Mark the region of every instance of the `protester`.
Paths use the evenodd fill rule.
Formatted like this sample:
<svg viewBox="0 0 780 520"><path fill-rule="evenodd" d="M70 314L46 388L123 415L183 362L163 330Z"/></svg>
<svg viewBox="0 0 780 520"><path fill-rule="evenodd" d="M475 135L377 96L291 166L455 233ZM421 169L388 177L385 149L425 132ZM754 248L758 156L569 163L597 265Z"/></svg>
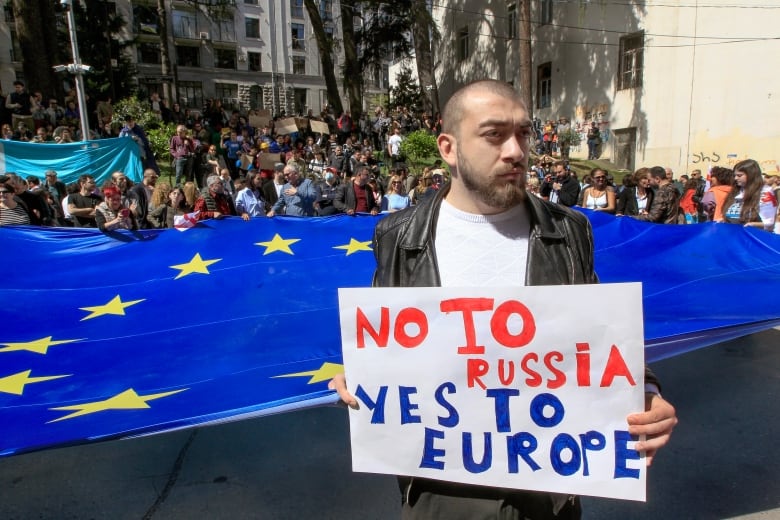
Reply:
<svg viewBox="0 0 780 520"><path fill-rule="evenodd" d="M278 214L283 214L293 216L314 216L315 212L314 208L314 204L317 199L317 190L311 180L302 178L302 174L296 165L285 165L283 172L288 182L282 186L281 192L279 198L267 214L267 216L272 217Z"/></svg>
<svg viewBox="0 0 780 520"><path fill-rule="evenodd" d="M600 168L594 168L590 173L590 177L593 184L583 190L582 201L582 206L589 209L600 212L615 213L616 207L616 198L614 190L607 184L607 172Z"/></svg>
<svg viewBox="0 0 780 520"><path fill-rule="evenodd" d="M401 177L397 175L393 175L388 182L388 190L382 200L381 210L384 212L393 212L405 209L411 205L409 197L405 192L404 183Z"/></svg>
<svg viewBox="0 0 780 520"><path fill-rule="evenodd" d="M650 184L656 189L654 194L652 203L648 209L646 214L639 214L634 217L640 220L658 223L673 224L678 224L679 204L679 194L673 183L667 177L667 171L663 167L655 166L650 169Z"/></svg>
<svg viewBox="0 0 780 520"><path fill-rule="evenodd" d="M249 182L243 189L238 192L235 200L237 213L241 216L243 220L249 220L253 217L263 217L266 215L265 202L262 196L262 185L264 180L261 173L256 172L249 178Z"/></svg>
<svg viewBox="0 0 780 520"><path fill-rule="evenodd" d="M751 227L769 230L773 229L776 215L777 203L771 188L765 185L763 179L760 167L755 160L749 159L738 162L734 167L734 180L732 188L724 202L724 221L730 223L736 223Z"/></svg>
<svg viewBox="0 0 780 520"><path fill-rule="evenodd" d="M327 216L334 215L339 213L333 203L339 193L339 178L335 169L327 167L324 174L324 179L316 184L317 195L314 205L315 210L318 216Z"/></svg>
<svg viewBox="0 0 780 520"><path fill-rule="evenodd" d="M128 206L123 205L122 199L122 195L119 189L115 187L108 187L103 190L105 200L96 206L95 218L97 227L102 231L112 231L121 229L128 230L133 230L138 229L138 224L136 220L135 213L137 201L134 201Z"/></svg>
<svg viewBox="0 0 780 520"><path fill-rule="evenodd" d="M701 204L707 220L717 222L724 222L723 210L723 206L732 186L733 180L733 171L728 168L716 166L710 170L710 189L704 194Z"/></svg>
<svg viewBox="0 0 780 520"><path fill-rule="evenodd" d="M69 195L68 202L67 211L74 219L74 224L80 227L97 227L95 217L97 205L102 201L102 197L96 193L96 184L94 178L90 175L85 174L80 176L78 181L79 191Z"/></svg>
<svg viewBox="0 0 780 520"><path fill-rule="evenodd" d="M346 179L344 183L340 186L339 191L334 202L336 209L348 215L353 215L357 213L369 213L373 215L377 214L379 210L379 206L374 195L374 191L369 184L369 175L368 168L364 166L350 179Z"/></svg>
<svg viewBox="0 0 780 520"><path fill-rule="evenodd" d="M374 239L374 252L377 262L373 285L381 287L492 286L596 283L591 228L584 215L527 195L524 186L532 126L522 101L509 84L493 80L483 80L463 87L453 95L444 108L442 132L438 138L439 151L450 167L452 182L431 200L387 217L377 224ZM497 512L508 518L543 519L575 519L580 517L580 501L574 496L452 483L428 479L401 477L403 519L455 518L497 518ZM661 397L656 388L650 387L646 398L647 412L632 414L627 418L630 435L647 435L646 439L635 444L635 450L646 453L646 463L651 463L657 449L666 444L676 421L674 408ZM341 373L329 383L347 405L357 407L357 400L347 391L345 378ZM645 382L656 383L654 376L648 371Z"/></svg>
<svg viewBox="0 0 780 520"><path fill-rule="evenodd" d="M580 188L578 181L571 173L565 161L556 161L553 165L553 177L549 179L545 178L545 181L540 188L540 192L547 200L570 207L576 205L579 198Z"/></svg>
<svg viewBox="0 0 780 520"><path fill-rule="evenodd" d="M685 184L684 191L679 203L680 211L684 216L686 224L698 223L698 205L693 198L695 197L699 186L699 181L695 178L690 178Z"/></svg>
<svg viewBox="0 0 780 520"><path fill-rule="evenodd" d="M0 178L0 226L9 226L30 225L30 216L23 206L21 202L16 199L13 187L9 185L7 176L3 175Z"/></svg>
<svg viewBox="0 0 780 520"><path fill-rule="evenodd" d="M635 171L628 186L621 192L617 200L616 215L620 216L625 215L630 216L647 215L649 209L652 205L654 193L650 186L650 172L649 168L641 168Z"/></svg>
<svg viewBox="0 0 780 520"><path fill-rule="evenodd" d="M224 184L219 176L213 175L208 177L206 181L207 187L195 203L194 211L198 211L197 220L218 219L232 215L236 215L234 204L232 198L224 193Z"/></svg>

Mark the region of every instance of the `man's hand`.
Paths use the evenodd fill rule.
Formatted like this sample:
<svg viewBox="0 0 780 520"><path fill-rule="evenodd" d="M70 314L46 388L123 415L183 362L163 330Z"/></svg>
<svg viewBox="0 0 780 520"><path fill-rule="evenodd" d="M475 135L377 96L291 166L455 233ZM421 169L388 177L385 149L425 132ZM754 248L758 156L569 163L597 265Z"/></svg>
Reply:
<svg viewBox="0 0 780 520"><path fill-rule="evenodd" d="M223 214L218 211L214 211L213 213L213 217L211 218L217 219L221 219L223 216Z"/></svg>
<svg viewBox="0 0 780 520"><path fill-rule="evenodd" d="M646 465L650 466L657 450L665 445L669 440L673 429L678 421L674 407L657 394L647 393L645 397L645 412L628 415L627 421L629 426L629 433L633 435L646 435L646 441L636 443L635 450L646 453Z"/></svg>
<svg viewBox="0 0 780 520"><path fill-rule="evenodd" d="M371 211L370 213L373 217L374 216L378 214L378 208L374 207Z"/></svg>
<svg viewBox="0 0 780 520"><path fill-rule="evenodd" d="M245 221L249 221L250 219L250 215L248 213L244 212L243 214L242 212L241 218Z"/></svg>
<svg viewBox="0 0 780 520"><path fill-rule="evenodd" d="M346 214L351 216L355 214L355 213L354 209L347 209L346 212Z"/></svg>
<svg viewBox="0 0 780 520"><path fill-rule="evenodd" d="M274 210L271 210L266 213L266 216L270 218L275 216L275 214Z"/></svg>
<svg viewBox="0 0 780 520"><path fill-rule="evenodd" d="M284 193L288 196L293 196L297 194L297 188L292 187L287 189L286 189Z"/></svg>
<svg viewBox="0 0 780 520"><path fill-rule="evenodd" d="M352 408L357 408L358 404L356 399L347 391L345 375L343 373L335 375L328 385L328 388L336 391L343 402Z"/></svg>

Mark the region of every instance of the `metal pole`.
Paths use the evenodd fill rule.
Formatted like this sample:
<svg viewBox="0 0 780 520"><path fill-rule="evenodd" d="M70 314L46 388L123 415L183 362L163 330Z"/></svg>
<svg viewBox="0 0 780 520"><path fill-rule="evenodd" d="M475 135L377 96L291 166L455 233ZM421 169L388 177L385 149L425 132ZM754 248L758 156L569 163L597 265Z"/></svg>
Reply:
<svg viewBox="0 0 780 520"><path fill-rule="evenodd" d="M90 137L89 123L88 123L83 74L84 70L80 60L75 27L75 17L72 6L71 0L61 0L61 4L67 9L68 17L69 32L72 49L73 62L72 73L74 74L79 110L82 135L82 140L88 141Z"/></svg>

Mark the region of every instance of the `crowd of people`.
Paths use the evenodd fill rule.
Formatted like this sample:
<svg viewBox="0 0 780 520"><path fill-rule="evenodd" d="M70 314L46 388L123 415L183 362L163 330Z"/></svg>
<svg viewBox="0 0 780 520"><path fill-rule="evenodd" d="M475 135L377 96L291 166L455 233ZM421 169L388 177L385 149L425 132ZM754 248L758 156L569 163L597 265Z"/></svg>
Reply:
<svg viewBox="0 0 780 520"><path fill-rule="evenodd" d="M644 221L667 224L693 224L703 222L716 222L735 223L780 233L780 213L778 205L780 198L780 171L763 172L756 160L748 159L738 162L731 168L714 166L705 178L699 168L676 179L671 168L657 166L649 168L643 167L624 177L620 185L616 185L613 176L603 168L594 168L580 180L577 172L570 168L568 162L544 156L536 160L529 173L528 191L545 199L568 206L580 206L596 211L631 217Z"/></svg>

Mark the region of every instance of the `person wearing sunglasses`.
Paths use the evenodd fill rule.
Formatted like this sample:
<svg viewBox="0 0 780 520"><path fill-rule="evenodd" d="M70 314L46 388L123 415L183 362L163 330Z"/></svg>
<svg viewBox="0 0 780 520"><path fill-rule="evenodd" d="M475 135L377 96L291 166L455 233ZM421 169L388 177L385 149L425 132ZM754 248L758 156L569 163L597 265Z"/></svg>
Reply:
<svg viewBox="0 0 780 520"><path fill-rule="evenodd" d="M410 198L406 193L403 180L400 175L393 175L388 183L387 192L382 199L381 210L384 212L395 212L410 206Z"/></svg>
<svg viewBox="0 0 780 520"><path fill-rule="evenodd" d="M600 212L615 213L616 203L616 198L614 190L607 182L607 172L599 168L595 168L589 173L593 183L583 190L582 199L582 207Z"/></svg>
<svg viewBox="0 0 780 520"><path fill-rule="evenodd" d="M19 203L15 197L15 191L6 181L7 177L3 175L0 178L0 226L7 226L30 225L30 219L28 214L24 207Z"/></svg>

